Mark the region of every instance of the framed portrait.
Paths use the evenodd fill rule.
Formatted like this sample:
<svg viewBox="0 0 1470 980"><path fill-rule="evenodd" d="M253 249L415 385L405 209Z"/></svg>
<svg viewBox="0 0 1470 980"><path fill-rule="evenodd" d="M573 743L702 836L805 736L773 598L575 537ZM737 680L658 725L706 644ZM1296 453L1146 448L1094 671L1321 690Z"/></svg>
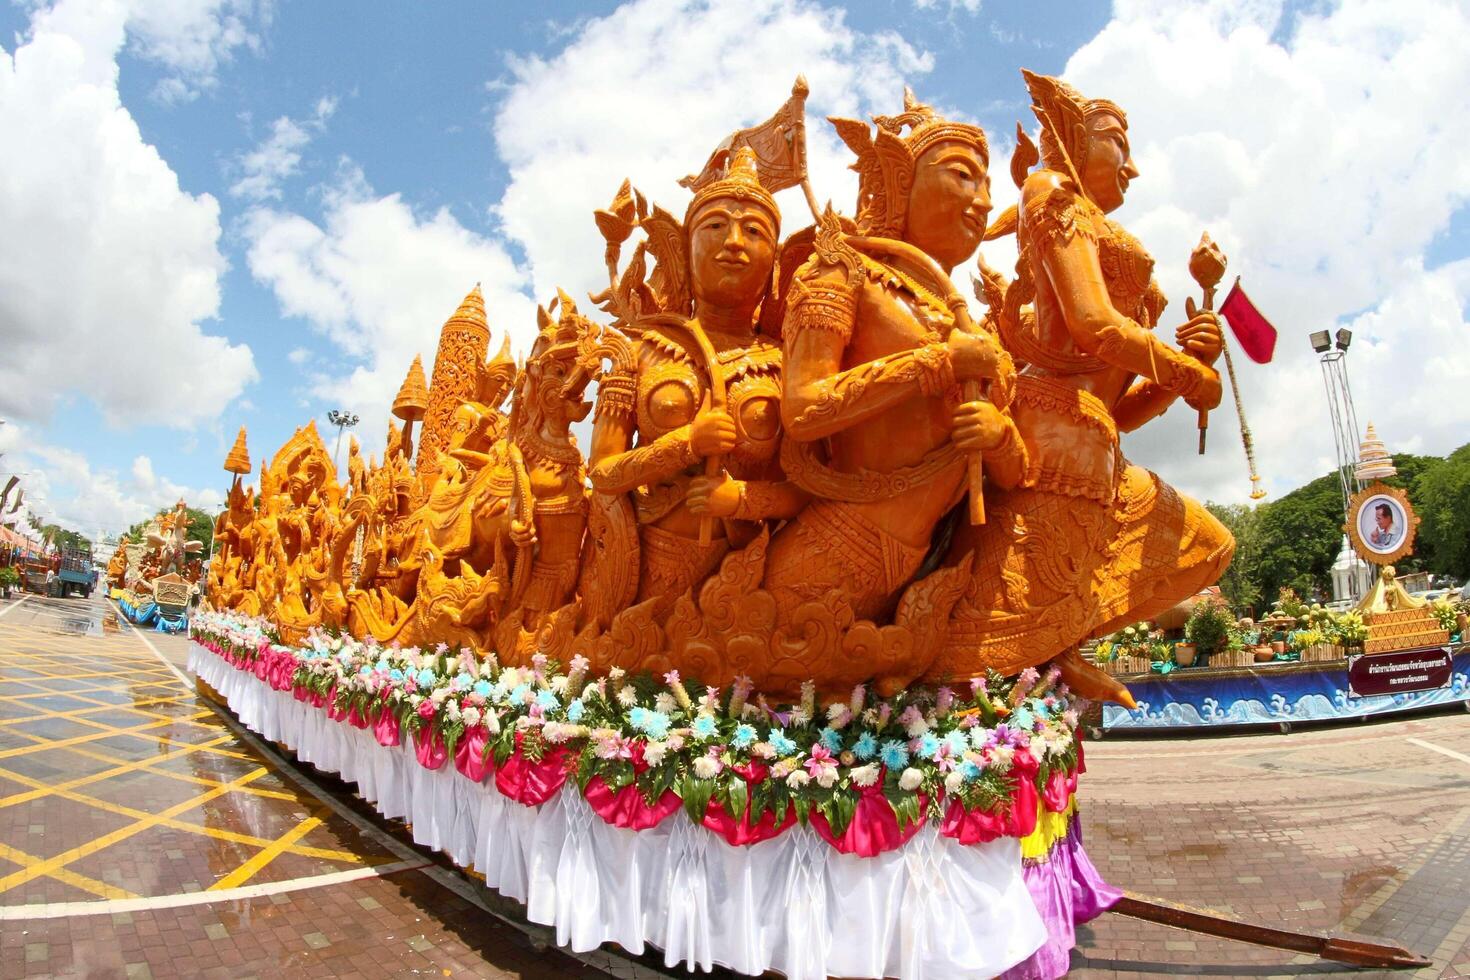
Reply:
<svg viewBox="0 0 1470 980"><path fill-rule="evenodd" d="M1349 504L1349 522L1345 528L1356 550L1365 560L1377 564L1390 564L1410 553L1419 520L1412 508L1404 491L1381 483L1376 483L1354 495Z"/></svg>

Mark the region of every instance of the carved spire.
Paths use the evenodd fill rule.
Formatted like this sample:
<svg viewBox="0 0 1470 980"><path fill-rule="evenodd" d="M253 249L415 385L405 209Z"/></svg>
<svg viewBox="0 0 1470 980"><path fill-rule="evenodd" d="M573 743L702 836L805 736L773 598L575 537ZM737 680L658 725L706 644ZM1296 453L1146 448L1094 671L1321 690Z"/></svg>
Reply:
<svg viewBox="0 0 1470 980"><path fill-rule="evenodd" d="M426 492L438 474L438 454L448 443L453 427L453 415L462 403L475 397L480 370L488 355L489 331L483 297L478 282L442 328L428 392L428 401L421 434L417 465L421 486Z"/></svg>
<svg viewBox="0 0 1470 980"><path fill-rule="evenodd" d="M420 355L416 354L396 397L392 407L393 416L409 422L422 420L428 407L428 392L426 379Z"/></svg>
<svg viewBox="0 0 1470 980"><path fill-rule="evenodd" d="M1387 451L1384 443L1377 435L1373 424L1369 422L1365 436L1360 444L1360 456L1355 468L1357 478L1365 482L1384 479L1395 475L1397 471L1391 456Z"/></svg>
<svg viewBox="0 0 1470 980"><path fill-rule="evenodd" d="M232 447L227 454L223 468L227 471L239 475L248 474L252 468L248 452L246 440L246 428L242 425Z"/></svg>

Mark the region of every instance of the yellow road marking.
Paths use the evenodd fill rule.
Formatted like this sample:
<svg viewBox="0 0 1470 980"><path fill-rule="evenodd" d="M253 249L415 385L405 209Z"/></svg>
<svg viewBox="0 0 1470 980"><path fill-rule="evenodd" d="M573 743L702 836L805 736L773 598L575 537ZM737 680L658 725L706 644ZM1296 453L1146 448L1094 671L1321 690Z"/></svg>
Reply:
<svg viewBox="0 0 1470 980"><path fill-rule="evenodd" d="M104 849L160 824L228 792L237 785L244 785L266 774L268 769L261 767L239 777L231 783L175 805L159 814L150 815L131 825L109 833L36 864L0 877L0 894L43 875L48 875L74 861Z"/></svg>
<svg viewBox="0 0 1470 980"><path fill-rule="evenodd" d="M70 789L51 787L38 780L0 768L0 775L37 789L33 796L55 795L106 812L136 820L145 820L159 815L102 799ZM266 847L273 843L270 839L244 833L211 827L179 819L175 815L161 821L163 826L217 839L258 847ZM364 858L349 851L299 845L291 848L290 853L336 861L361 862ZM215 788L231 789L230 784L215 784Z"/></svg>
<svg viewBox="0 0 1470 980"><path fill-rule="evenodd" d="M189 750L203 749L202 745L141 762L130 762L95 755L99 760L117 763L113 768L57 784L51 784L30 778L0 767L0 776L32 786L32 790L0 799L0 809L24 803L51 794L65 794L74 789L132 771L144 770L152 763L182 756ZM222 736L215 741L228 741L230 736Z"/></svg>
<svg viewBox="0 0 1470 980"><path fill-rule="evenodd" d="M112 899L124 899L137 898L137 894L62 868L51 872L48 876L63 883L103 898ZM41 859L0 843L0 857L27 868L42 863Z"/></svg>
<svg viewBox="0 0 1470 980"><path fill-rule="evenodd" d="M301 822L258 852L228 875L220 879L207 890L217 891L245 884L267 865L308 833L323 823L319 816L327 811L319 809L316 813Z"/></svg>

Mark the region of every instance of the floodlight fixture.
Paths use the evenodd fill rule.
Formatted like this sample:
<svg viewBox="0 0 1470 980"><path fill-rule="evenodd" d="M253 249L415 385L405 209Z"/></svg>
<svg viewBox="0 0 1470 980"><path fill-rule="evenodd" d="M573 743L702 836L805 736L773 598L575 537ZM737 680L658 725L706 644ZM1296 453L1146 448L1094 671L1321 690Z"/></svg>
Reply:
<svg viewBox="0 0 1470 980"><path fill-rule="evenodd" d="M1330 332L1326 330L1311 332L1310 339L1314 351L1318 353L1324 353L1331 349L1332 344Z"/></svg>
<svg viewBox="0 0 1470 980"><path fill-rule="evenodd" d="M1352 331L1346 328L1339 328L1336 333L1336 346L1338 350L1345 351L1349 348L1352 338Z"/></svg>

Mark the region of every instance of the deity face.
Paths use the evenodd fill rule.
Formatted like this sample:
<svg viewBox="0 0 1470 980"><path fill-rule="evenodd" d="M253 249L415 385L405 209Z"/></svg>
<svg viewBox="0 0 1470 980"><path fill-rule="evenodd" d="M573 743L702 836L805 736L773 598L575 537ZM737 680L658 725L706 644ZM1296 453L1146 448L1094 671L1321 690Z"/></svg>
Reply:
<svg viewBox="0 0 1470 980"><path fill-rule="evenodd" d="M768 289L777 250L776 221L761 205L725 198L715 198L699 209L690 224L690 270L696 303L726 308L755 308Z"/></svg>
<svg viewBox="0 0 1470 980"><path fill-rule="evenodd" d="M1103 111L1094 113L1087 118L1083 140L1084 150L1078 163L1080 178L1087 196L1105 212L1110 212L1122 205L1130 181L1138 177L1139 172L1131 157L1129 143L1123 122L1115 113Z"/></svg>
<svg viewBox="0 0 1470 980"><path fill-rule="evenodd" d="M928 147L916 162L907 213L905 239L931 256L944 267L951 269L971 256L982 240L991 210L990 188L986 163L977 147L963 142L945 140Z"/></svg>

